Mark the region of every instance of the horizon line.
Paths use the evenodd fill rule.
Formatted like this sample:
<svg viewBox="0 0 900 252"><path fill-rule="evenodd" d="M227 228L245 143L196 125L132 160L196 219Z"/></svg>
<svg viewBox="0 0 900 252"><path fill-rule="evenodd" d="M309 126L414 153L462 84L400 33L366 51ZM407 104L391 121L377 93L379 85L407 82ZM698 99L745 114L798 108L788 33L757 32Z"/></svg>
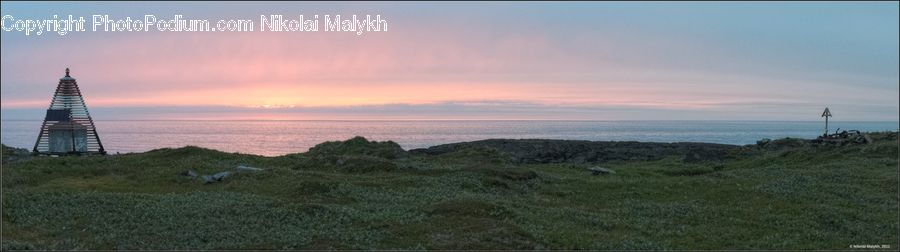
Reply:
<svg viewBox="0 0 900 252"><path fill-rule="evenodd" d="M660 119L638 119L616 120L602 120L580 119L102 119L97 121L374 121L467 121L548 121L571 122L820 122L823 120L739 120L717 119L682 119L678 120ZM891 122L900 123L898 120L832 120L834 122ZM4 119L0 118L0 121L44 121L41 119Z"/></svg>

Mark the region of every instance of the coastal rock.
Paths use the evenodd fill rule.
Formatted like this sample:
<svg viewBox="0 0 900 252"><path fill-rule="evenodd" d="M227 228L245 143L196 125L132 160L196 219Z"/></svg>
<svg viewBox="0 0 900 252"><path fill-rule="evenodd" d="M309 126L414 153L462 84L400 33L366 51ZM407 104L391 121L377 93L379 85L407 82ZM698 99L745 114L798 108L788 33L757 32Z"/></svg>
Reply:
<svg viewBox="0 0 900 252"><path fill-rule="evenodd" d="M810 145L813 141L804 139L797 138L783 138L779 139L768 141L764 144L760 145L759 140L756 147L760 149L772 150L790 148L795 148L804 147Z"/></svg>
<svg viewBox="0 0 900 252"><path fill-rule="evenodd" d="M853 143L856 144L864 144L871 143L871 138L866 135L868 134L854 134L856 135L852 135L848 136L848 140Z"/></svg>
<svg viewBox="0 0 900 252"><path fill-rule="evenodd" d="M345 141L331 141L322 143L310 148L306 154L312 157L347 156L370 156L388 159L395 159L409 155L400 145L392 141L370 141L362 137L358 136Z"/></svg>
<svg viewBox="0 0 900 252"><path fill-rule="evenodd" d="M592 175L605 175L616 174L615 171L614 171L610 169L597 166L587 169L592 172Z"/></svg>
<svg viewBox="0 0 900 252"><path fill-rule="evenodd" d="M873 143L873 140L869 134L863 134L863 137L865 141L865 143Z"/></svg>
<svg viewBox="0 0 900 252"><path fill-rule="evenodd" d="M670 155L683 156L690 153L699 160L713 160L724 159L727 152L740 148L735 145L704 143L654 143L627 141L622 142L612 141L555 140L535 139L490 139L477 141L439 145L423 149L415 149L408 151L414 154L437 155L454 152L462 149L480 147L494 149L506 155L515 163L533 164L538 163L599 163L611 161L658 160Z"/></svg>

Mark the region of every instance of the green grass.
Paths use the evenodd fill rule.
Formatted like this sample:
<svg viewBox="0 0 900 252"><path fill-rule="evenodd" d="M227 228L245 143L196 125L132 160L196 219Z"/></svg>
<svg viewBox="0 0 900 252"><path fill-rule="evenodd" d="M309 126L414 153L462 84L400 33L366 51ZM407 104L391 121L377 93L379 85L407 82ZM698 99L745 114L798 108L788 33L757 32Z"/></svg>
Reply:
<svg viewBox="0 0 900 252"><path fill-rule="evenodd" d="M272 158L220 152L196 147L154 150L146 153L87 157L45 157L2 159L2 249L493 249L845 249L854 244L885 244L898 248L898 142L896 133L873 134L874 144L840 146L802 146L760 150L749 146L736 151L724 162L684 162L683 155L648 161L619 161L599 164L616 171L615 175L593 176L586 170L591 164L517 164L492 149L471 148L433 156L406 153L393 142L370 142L360 138L323 144L305 153ZM208 185L178 174L189 169L205 175L229 169L237 164L265 168L263 172L235 174L218 183ZM17 155L4 146L3 156Z"/></svg>

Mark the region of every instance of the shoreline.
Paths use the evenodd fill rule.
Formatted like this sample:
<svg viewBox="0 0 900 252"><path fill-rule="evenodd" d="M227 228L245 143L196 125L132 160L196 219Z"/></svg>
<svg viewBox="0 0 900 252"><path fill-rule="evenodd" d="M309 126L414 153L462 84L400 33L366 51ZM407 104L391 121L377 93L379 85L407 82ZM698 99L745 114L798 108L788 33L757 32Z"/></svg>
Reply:
<svg viewBox="0 0 900 252"><path fill-rule="evenodd" d="M786 137L773 140L766 138L757 140L757 143L740 145L703 142L657 142L635 141L605 141L550 139L507 139L501 138L439 144L428 147L407 149L400 147L397 143L390 140L384 141L370 141L374 143L384 143L393 145L401 151L413 154L438 155L469 148L492 148L509 155L513 155L516 162L531 163L561 163L570 162L585 163L608 160L597 156L599 151L605 151L613 155L615 159L625 160L636 159L656 159L660 156L677 155L694 155L703 160L721 160L721 157L709 157L709 155L724 156L729 151L745 148L762 147L767 143L778 142L790 142L808 144L816 141L816 139ZM365 137L358 136L342 141L328 141L317 144L305 152L296 152L273 156L239 152L229 152L200 146L190 145L158 148L142 152L114 153L109 153L105 156L130 155L189 148L198 148L222 153L255 156L266 158L279 158L287 156L307 154L319 145L358 140L369 142ZM26 152L31 153L28 149L15 147L2 144L4 154L15 153L20 156ZM886 134L890 136L896 136L898 131L861 132L862 135L877 134ZM532 156L543 156L537 160ZM631 158L627 156L641 156L638 158ZM823 143L827 145L836 143Z"/></svg>
<svg viewBox="0 0 900 252"><path fill-rule="evenodd" d="M153 123L144 121L108 121L96 123L107 152L140 153L163 147L174 148L191 145L231 152L251 153L271 157L306 151L321 142L349 139L354 133L379 141L393 140L407 150L432 147L437 145L488 139L556 139L602 141L627 141L671 143L680 142L694 142L739 145L753 144L763 138L797 137L802 138L814 138L822 133L820 123L812 122L778 123L752 122L587 122L496 121L492 122L385 121L381 122L348 121L344 122L314 121L299 122L283 121L235 121L231 122L179 121ZM9 122L3 124L2 143L21 148L31 149L35 143L37 122ZM833 127L870 131L897 130L897 123L875 123L843 124L837 123Z"/></svg>

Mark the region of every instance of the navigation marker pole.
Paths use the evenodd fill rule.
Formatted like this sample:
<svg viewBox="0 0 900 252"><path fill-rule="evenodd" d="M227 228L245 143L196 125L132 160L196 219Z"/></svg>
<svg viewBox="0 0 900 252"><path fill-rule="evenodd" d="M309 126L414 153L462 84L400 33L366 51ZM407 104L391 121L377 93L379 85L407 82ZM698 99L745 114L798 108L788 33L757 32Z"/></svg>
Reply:
<svg viewBox="0 0 900 252"><path fill-rule="evenodd" d="M832 116L831 112L830 112L829 108L826 107L821 116L821 117L825 117L825 132L824 136L827 136L828 134L828 118Z"/></svg>

